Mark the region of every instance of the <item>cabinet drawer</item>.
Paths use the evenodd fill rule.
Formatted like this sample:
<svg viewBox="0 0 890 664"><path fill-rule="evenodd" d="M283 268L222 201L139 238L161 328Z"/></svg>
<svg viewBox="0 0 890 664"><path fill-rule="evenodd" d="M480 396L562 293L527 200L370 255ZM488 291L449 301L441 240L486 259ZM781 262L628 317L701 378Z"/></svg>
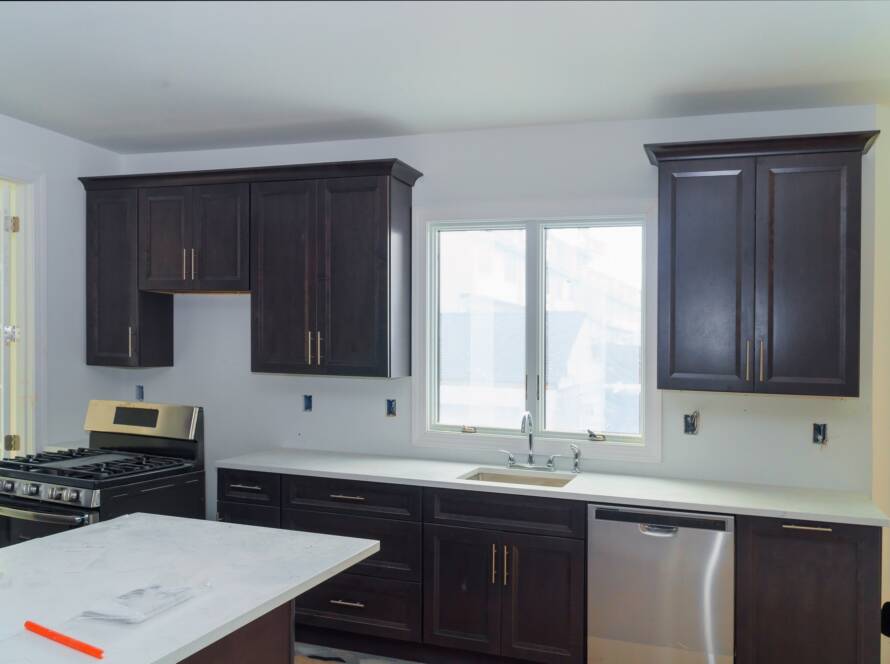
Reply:
<svg viewBox="0 0 890 664"><path fill-rule="evenodd" d="M386 580L350 574L341 574L295 598L296 637L299 641L299 624L329 628L361 634L401 640L419 642L421 631L421 584L392 580Z"/></svg>
<svg viewBox="0 0 890 664"><path fill-rule="evenodd" d="M281 524L280 514L281 510L277 507L218 501L217 506L217 519L222 522L278 528Z"/></svg>
<svg viewBox="0 0 890 664"><path fill-rule="evenodd" d="M283 507L310 509L329 512L407 520L419 521L421 512L421 488L411 486L300 476L286 476L282 479L285 497Z"/></svg>
<svg viewBox="0 0 890 664"><path fill-rule="evenodd" d="M424 520L430 523L483 528L508 532L516 532L582 539L586 535L585 504L581 502L554 498L541 498L484 492L428 489L424 494Z"/></svg>
<svg viewBox="0 0 890 664"><path fill-rule="evenodd" d="M421 523L326 513L307 510L283 509L281 526L288 529L351 537L380 540L379 552L350 568L351 573L410 581L419 581L421 577Z"/></svg>
<svg viewBox="0 0 890 664"><path fill-rule="evenodd" d="M218 473L218 500L239 502L280 507L280 476L276 474L234 470L220 469Z"/></svg>

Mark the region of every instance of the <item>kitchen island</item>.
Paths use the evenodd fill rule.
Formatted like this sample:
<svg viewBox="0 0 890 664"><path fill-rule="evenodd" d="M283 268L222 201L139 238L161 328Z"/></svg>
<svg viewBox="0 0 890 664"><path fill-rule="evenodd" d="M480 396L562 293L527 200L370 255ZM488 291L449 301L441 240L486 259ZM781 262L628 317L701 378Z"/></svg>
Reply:
<svg viewBox="0 0 890 664"><path fill-rule="evenodd" d="M99 661L23 630L23 622L30 620L105 650L103 662L114 664L142 664L259 661L284 664L293 658L291 600L380 550L377 541L144 514L135 514L0 549L0 659L5 664L72 664ZM189 599L141 623L132 624L77 617L131 591L156 585L188 591Z"/></svg>

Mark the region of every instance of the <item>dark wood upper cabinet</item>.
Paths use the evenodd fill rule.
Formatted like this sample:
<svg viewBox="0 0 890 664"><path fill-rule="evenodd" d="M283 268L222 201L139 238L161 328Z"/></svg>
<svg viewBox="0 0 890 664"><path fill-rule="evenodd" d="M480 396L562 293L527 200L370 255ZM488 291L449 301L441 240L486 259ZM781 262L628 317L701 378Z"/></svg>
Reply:
<svg viewBox="0 0 890 664"><path fill-rule="evenodd" d="M250 222L249 201L250 185L246 183L207 185L194 187L192 198L192 243L189 269L193 271L196 291L241 292L250 290Z"/></svg>
<svg viewBox="0 0 890 664"><path fill-rule="evenodd" d="M823 135L652 145L645 146L651 161L659 167L658 314L658 387L664 389L735 391L835 396L859 396L859 367L861 156L872 146L878 131Z"/></svg>
<svg viewBox="0 0 890 664"><path fill-rule="evenodd" d="M756 339L763 358L759 358L757 391L772 393L859 396L860 290L860 154L843 152L838 153L764 157L757 163L757 234Z"/></svg>
<svg viewBox="0 0 890 664"><path fill-rule="evenodd" d="M389 175L256 184L252 190L252 300L254 335L252 366L255 371L386 377L410 376L410 229L411 207L410 186Z"/></svg>
<svg viewBox="0 0 890 664"><path fill-rule="evenodd" d="M659 245L658 384L659 388L749 391L753 388L752 349L754 326L754 207L755 161L752 157L735 159L683 160L664 164L659 171Z"/></svg>
<svg viewBox="0 0 890 664"><path fill-rule="evenodd" d="M87 200L86 229L87 233L86 266L87 341L86 356L87 364L94 365L135 367L144 366L170 366L173 362L173 318L172 295L140 292L138 288L137 190L88 191Z"/></svg>
<svg viewBox="0 0 890 664"><path fill-rule="evenodd" d="M191 197L192 191L190 187L162 187L139 190L139 287L144 290L171 291L191 289L192 285L189 270L189 251L191 247Z"/></svg>
<svg viewBox="0 0 890 664"><path fill-rule="evenodd" d="M251 292L251 367L256 372L402 377L410 375L411 321L411 202L413 185L422 174L397 159L376 160L225 170L80 178L90 198L90 241L95 249L123 243L122 233L128 233L125 247L99 265L89 264L88 292L104 291L112 300L137 289L143 307L173 307L168 300L148 297L146 293ZM139 316L121 311L97 313L96 298L90 300L90 363L138 366L154 361L133 358L131 343L145 356L147 325L127 324ZM125 221L110 232L102 221L113 211ZM172 364L172 338L167 343L171 360L160 355L159 364ZM121 326L125 331L123 347L119 339ZM169 327L162 316L158 327Z"/></svg>
<svg viewBox="0 0 890 664"><path fill-rule="evenodd" d="M880 657L881 528L791 521L740 516L737 520L736 664L785 664L789 662L805 662L809 664L877 664Z"/></svg>
<svg viewBox="0 0 890 664"><path fill-rule="evenodd" d="M249 185L244 183L186 187L162 187L140 189L139 194L140 287L144 290L169 291L238 292L249 290Z"/></svg>
<svg viewBox="0 0 890 664"><path fill-rule="evenodd" d="M318 360L328 374L353 375L388 375L388 296L389 282L388 257L389 221L387 213L388 183L386 177L367 177L324 180L320 184L319 300L317 329L320 339Z"/></svg>
<svg viewBox="0 0 890 664"><path fill-rule="evenodd" d="M316 319L316 247L318 232L317 199L317 183L313 181L295 181L254 184L251 189L251 243L252 253L251 334L252 340L251 369L258 372L313 373L320 371L315 362L315 340L309 336Z"/></svg>

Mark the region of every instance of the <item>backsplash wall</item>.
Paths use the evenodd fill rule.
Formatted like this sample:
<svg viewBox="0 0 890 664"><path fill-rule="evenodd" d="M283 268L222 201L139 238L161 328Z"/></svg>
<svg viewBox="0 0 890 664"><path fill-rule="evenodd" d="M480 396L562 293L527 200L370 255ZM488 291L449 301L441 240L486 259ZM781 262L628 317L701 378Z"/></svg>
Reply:
<svg viewBox="0 0 890 664"><path fill-rule="evenodd" d="M651 142L870 129L875 126L875 108L866 106L641 121L533 127L323 143L123 156L124 172L151 172L391 157L398 157L425 173L414 189L415 216L457 217L574 216L630 211L651 212L655 205L657 188L656 169L647 162L641 144ZM223 457L283 444L307 448L499 462L501 457L472 451L414 447L411 440L411 379L391 380L262 375L250 373L249 296L181 295L175 299L175 367L162 369L117 371L115 394L89 394L94 397L132 398L136 384L144 384L147 400L195 403L206 407L208 465ZM585 462L585 468L628 473L871 491L871 372L862 371L861 399L838 399L673 392L663 393L661 463ZM862 365L871 366L873 255L863 252L863 316ZM874 230L874 154L863 162L863 248L870 248ZM699 436L682 434L682 414L697 409L703 414ZM830 442L824 449L810 444L812 422L828 422ZM397 398L399 416L385 417L385 398ZM302 413L302 395L313 394L313 412ZM212 474L209 495L216 494Z"/></svg>

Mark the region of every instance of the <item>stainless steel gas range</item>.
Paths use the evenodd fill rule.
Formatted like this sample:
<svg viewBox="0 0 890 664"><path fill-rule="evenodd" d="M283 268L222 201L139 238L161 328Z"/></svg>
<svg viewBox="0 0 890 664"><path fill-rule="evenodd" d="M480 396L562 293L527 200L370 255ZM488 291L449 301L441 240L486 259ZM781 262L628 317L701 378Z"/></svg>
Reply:
<svg viewBox="0 0 890 664"><path fill-rule="evenodd" d="M92 400L87 409L85 429L89 434L89 447L46 452L0 461L0 547L133 512L145 512L204 519L205 509L203 458L203 409L195 406Z"/></svg>

